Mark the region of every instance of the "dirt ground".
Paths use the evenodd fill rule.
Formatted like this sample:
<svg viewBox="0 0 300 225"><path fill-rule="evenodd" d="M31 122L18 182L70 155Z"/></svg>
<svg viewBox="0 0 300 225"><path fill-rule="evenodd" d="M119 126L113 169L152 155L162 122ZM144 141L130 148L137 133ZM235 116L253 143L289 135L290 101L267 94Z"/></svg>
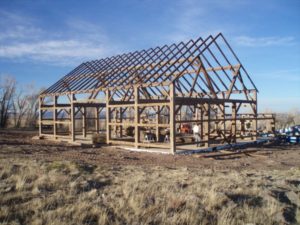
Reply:
<svg viewBox="0 0 300 225"><path fill-rule="evenodd" d="M247 150L259 150L254 154L244 154L215 158L203 158L203 154L183 155L170 155L154 153L144 153L127 151L114 146L104 146L96 148L74 146L43 140L31 140L38 133L34 131L0 130L0 158L27 158L39 160L39 159L53 161L65 160L77 162L83 162L95 165L121 166L130 165L148 167L161 166L169 168L175 168L184 167L192 169L235 170L247 169L262 170L287 170L294 167L300 168L300 145L278 144L280 143L267 144L260 146L247 148ZM205 153L206 155L211 153Z"/></svg>
<svg viewBox="0 0 300 225"><path fill-rule="evenodd" d="M43 140L35 140L31 138L37 135L37 131L0 130L0 224L53 224L72 225L82 224L86 225L115 224L194 224L211 225L246 224L267 225L300 224L300 145L293 145L273 143L240 150L249 152L224 157L204 158L218 153L205 153L189 155L172 155L153 153L132 152L112 146L106 146L95 148L74 146Z"/></svg>

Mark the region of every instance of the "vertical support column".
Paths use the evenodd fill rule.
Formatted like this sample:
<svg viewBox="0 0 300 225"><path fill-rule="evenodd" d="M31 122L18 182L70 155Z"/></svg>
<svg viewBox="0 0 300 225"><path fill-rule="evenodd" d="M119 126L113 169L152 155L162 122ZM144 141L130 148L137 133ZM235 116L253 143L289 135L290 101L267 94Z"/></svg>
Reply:
<svg viewBox="0 0 300 225"><path fill-rule="evenodd" d="M180 106L179 113L179 120L181 121L183 119L182 116L182 106Z"/></svg>
<svg viewBox="0 0 300 225"><path fill-rule="evenodd" d="M241 138L244 139L245 133L245 119L241 119Z"/></svg>
<svg viewBox="0 0 300 225"><path fill-rule="evenodd" d="M43 98L41 97L39 97L39 135L41 138L42 134L42 117L43 115L41 107L42 107Z"/></svg>
<svg viewBox="0 0 300 225"><path fill-rule="evenodd" d="M200 136L201 140L204 140L204 126L205 126L203 121L204 117L204 114L203 105L201 105L200 110L200 121L201 125Z"/></svg>
<svg viewBox="0 0 300 225"><path fill-rule="evenodd" d="M99 107L96 107L95 110L95 128L97 135L99 132Z"/></svg>
<svg viewBox="0 0 300 225"><path fill-rule="evenodd" d="M138 148L138 144L140 140L140 132L138 124L139 124L140 120L140 116L138 104L139 104L139 90L138 86L134 86L134 100L135 98L134 105L134 113L135 111L134 119L135 135L135 147Z"/></svg>
<svg viewBox="0 0 300 225"><path fill-rule="evenodd" d="M109 104L110 98L110 90L106 90L106 143L109 144L110 144L111 136L110 121L111 123L110 112L110 108Z"/></svg>
<svg viewBox="0 0 300 225"><path fill-rule="evenodd" d="M232 103L232 130L231 128L232 136L232 143L236 143L236 116L237 112L236 103Z"/></svg>
<svg viewBox="0 0 300 225"><path fill-rule="evenodd" d="M160 111L159 113L160 109L160 106L157 106L156 111L157 109L156 116L156 141L159 142L160 128L159 129L160 117Z"/></svg>
<svg viewBox="0 0 300 225"><path fill-rule="evenodd" d="M86 118L86 108L84 105L82 108L82 135L85 139L86 135L87 128L86 125L87 127Z"/></svg>
<svg viewBox="0 0 300 225"><path fill-rule="evenodd" d="M176 152L176 125L175 104L176 106L175 97L175 87L173 82L171 85L170 83L170 148L172 153L175 154Z"/></svg>
<svg viewBox="0 0 300 225"><path fill-rule="evenodd" d="M57 107L56 109L57 105L57 96L54 96L53 99L54 103L53 104L53 133L54 139L56 139L57 131L57 122L56 124L57 120Z"/></svg>
<svg viewBox="0 0 300 225"><path fill-rule="evenodd" d="M205 106L205 110L203 118L205 121L203 123L203 128L204 136L203 138L205 142L206 140L205 144L205 147L209 147L210 145L210 116L210 104L206 103L204 104Z"/></svg>
<svg viewBox="0 0 300 225"><path fill-rule="evenodd" d="M222 103L221 108L221 115L220 115L223 120L221 122L221 127L222 131L221 131L224 135L225 138L226 136L226 115L225 108L226 110L225 103Z"/></svg>
<svg viewBox="0 0 300 225"><path fill-rule="evenodd" d="M118 108L116 108L118 107L114 108L112 120L115 124L116 123L119 121L117 120L118 114ZM114 138L115 137L119 136L118 135L118 127L117 125L113 125Z"/></svg>
<svg viewBox="0 0 300 225"><path fill-rule="evenodd" d="M223 121L224 125L223 127L224 131L224 136L226 137L227 130L226 129L226 105L227 104L223 103L223 108L224 106L223 111L223 117L224 123Z"/></svg>
<svg viewBox="0 0 300 225"><path fill-rule="evenodd" d="M70 99L71 111L70 115L71 119L71 139L74 143L75 139L75 121L76 123L75 116L74 100L74 94L71 94Z"/></svg>
<svg viewBox="0 0 300 225"><path fill-rule="evenodd" d="M195 120L197 120L198 122L199 118L199 109L198 105L195 105L195 114L196 112Z"/></svg>
<svg viewBox="0 0 300 225"><path fill-rule="evenodd" d="M120 113L119 111L120 115L119 113L120 117L120 121L121 125L119 127L119 132L121 139L123 135L123 128L122 130L123 127L122 125L123 121L123 117L122 119L123 115L123 111L121 106L120 109Z"/></svg>
<svg viewBox="0 0 300 225"><path fill-rule="evenodd" d="M255 89L254 94L254 99L253 99L255 102L255 104L253 104L253 108L254 118L252 121L252 126L254 131L254 135L253 140L257 140L257 134L258 136L257 127L257 92Z"/></svg>

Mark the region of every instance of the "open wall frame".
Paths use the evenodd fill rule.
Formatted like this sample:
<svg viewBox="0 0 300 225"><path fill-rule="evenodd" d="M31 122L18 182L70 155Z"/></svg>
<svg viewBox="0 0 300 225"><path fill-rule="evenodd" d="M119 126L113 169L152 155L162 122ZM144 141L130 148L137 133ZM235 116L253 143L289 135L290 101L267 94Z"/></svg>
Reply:
<svg viewBox="0 0 300 225"><path fill-rule="evenodd" d="M221 32L215 36L211 35L204 39L200 37L195 40L138 51L123 54L98 60L86 62L81 64L46 90L40 94L40 115L39 124L41 137L47 137L51 139L63 139L73 142L83 142L91 139L90 134L104 134L106 143L127 146L134 148L145 148L162 149L175 154L177 150L198 144L203 147L247 140L256 140L258 133L258 121L270 121L270 130L274 129L274 115L258 114L257 109L257 88L237 56ZM191 127L198 123L200 128L201 141L196 143L191 132Z"/></svg>

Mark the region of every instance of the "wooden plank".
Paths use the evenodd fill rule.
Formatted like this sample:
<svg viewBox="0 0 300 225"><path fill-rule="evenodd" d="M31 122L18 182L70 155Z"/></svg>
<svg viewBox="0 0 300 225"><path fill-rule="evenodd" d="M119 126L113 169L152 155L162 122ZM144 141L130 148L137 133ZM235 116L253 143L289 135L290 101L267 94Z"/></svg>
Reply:
<svg viewBox="0 0 300 225"><path fill-rule="evenodd" d="M257 150L245 150L241 151L232 152L224 153L207 153L209 154L202 155L199 157L208 158L213 157L211 158L220 157L235 155L244 154L255 152L257 152Z"/></svg>
<svg viewBox="0 0 300 225"><path fill-rule="evenodd" d="M127 145L136 146L135 142L126 141L122 141L110 139L112 140L108 141L112 144L125 145L126 146Z"/></svg>

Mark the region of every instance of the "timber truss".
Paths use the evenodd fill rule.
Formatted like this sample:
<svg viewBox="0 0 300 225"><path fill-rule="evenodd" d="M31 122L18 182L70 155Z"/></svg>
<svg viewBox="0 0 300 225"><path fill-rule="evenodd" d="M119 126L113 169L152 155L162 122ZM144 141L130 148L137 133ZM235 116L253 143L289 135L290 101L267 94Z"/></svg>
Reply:
<svg viewBox="0 0 300 225"><path fill-rule="evenodd" d="M200 38L186 42L142 50L93 61L83 63L46 90L40 94L40 136L46 136L56 139L64 138L73 141L81 141L86 138L88 133L100 133L104 130L107 144L117 144L139 148L144 147L168 149L173 153L182 146L196 145L191 132L191 128L195 123L200 125L201 144L206 147L214 144L233 143L243 139L256 139L258 130L257 124L258 120L270 120L274 128L274 119L273 115L257 114L257 89L246 70L223 35L220 33L215 36L210 35L206 39ZM189 129L183 130L183 126Z"/></svg>

